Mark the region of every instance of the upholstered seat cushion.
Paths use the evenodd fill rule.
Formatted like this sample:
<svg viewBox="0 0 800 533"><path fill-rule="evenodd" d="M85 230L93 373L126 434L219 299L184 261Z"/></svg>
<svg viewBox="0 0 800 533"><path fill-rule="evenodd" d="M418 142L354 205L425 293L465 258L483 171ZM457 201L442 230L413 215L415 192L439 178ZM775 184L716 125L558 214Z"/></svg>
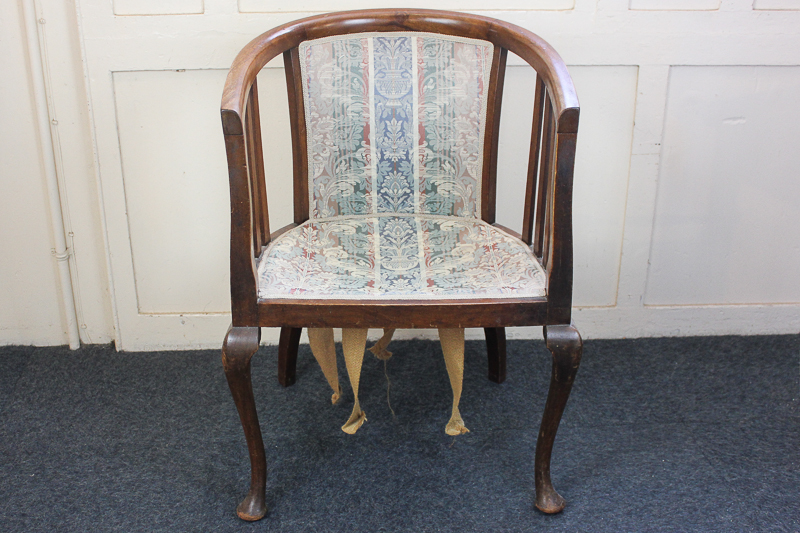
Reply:
<svg viewBox="0 0 800 533"><path fill-rule="evenodd" d="M522 298L546 295L545 273L529 247L518 239L478 219L448 216L383 214L379 215L349 216L310 220L278 237L269 246L258 260L258 290L260 298L349 299L423 299Z"/></svg>

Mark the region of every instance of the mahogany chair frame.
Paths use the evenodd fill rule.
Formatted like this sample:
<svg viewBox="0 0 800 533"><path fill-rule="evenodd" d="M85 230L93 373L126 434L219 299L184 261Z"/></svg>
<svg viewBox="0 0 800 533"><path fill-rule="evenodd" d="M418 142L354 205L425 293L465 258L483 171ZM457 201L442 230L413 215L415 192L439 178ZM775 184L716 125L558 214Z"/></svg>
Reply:
<svg viewBox="0 0 800 533"><path fill-rule="evenodd" d="M489 378L500 383L505 377L505 327L544 325L546 344L553 357L551 381L535 452L535 505L546 514L562 511L566 501L554 490L550 477L550 458L555 435L580 362L583 341L571 321L572 287L572 182L579 112L578 98L563 60L545 41L533 33L512 24L477 15L420 9L377 9L317 15L283 25L254 38L235 58L224 88L221 111L229 171L231 212L230 275L233 323L225 338L222 353L223 366L243 426L251 462L251 489L236 510L244 520L257 520L265 515L266 458L251 385L250 362L259 345L261 327L280 327L279 377L283 386L293 384L297 347L302 327L375 328L485 328L489 358ZM256 260L272 239L309 219L306 130L298 48L301 42L333 35L387 31L431 32L489 41L495 45L489 84L482 180L481 219L529 243L546 272L547 296L531 298L428 301L403 300L309 300L259 299L257 289ZM537 78L522 231L521 235L495 223L496 179L500 110L507 54L510 50L536 70ZM284 56L293 149L294 223L271 233L269 226L256 77L265 64L280 54Z"/></svg>

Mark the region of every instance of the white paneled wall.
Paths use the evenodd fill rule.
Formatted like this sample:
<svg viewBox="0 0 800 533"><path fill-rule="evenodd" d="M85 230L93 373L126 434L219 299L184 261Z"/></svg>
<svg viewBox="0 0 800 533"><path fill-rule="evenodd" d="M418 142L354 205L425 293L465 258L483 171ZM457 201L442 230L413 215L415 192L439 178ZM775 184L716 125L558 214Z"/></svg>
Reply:
<svg viewBox="0 0 800 533"><path fill-rule="evenodd" d="M0 123L2 127L0 157L2 187L0 195L0 241L3 250L0 254L0 338L7 343L27 343L58 344L65 343L66 336L58 303L58 275L50 253L52 239L42 165L35 122L31 119L34 107L30 85L22 14L18 5L4 1L0 6L0 19L3 25L0 34L0 70L3 79L0 83Z"/></svg>
<svg viewBox="0 0 800 533"><path fill-rule="evenodd" d="M611 307L616 303L631 149L637 78L637 68L632 66L569 66L581 103L580 133L576 152L574 211L574 304L583 307ZM497 222L521 232L524 197L519 188L525 184L533 109L530 89L535 83L535 72L526 66L516 66L507 68L498 159L498 199Z"/></svg>
<svg viewBox="0 0 800 533"><path fill-rule="evenodd" d="M335 4L335 10L340 10L374 8L391 8L401 6L407 8L419 8L472 11L501 10L572 10L576 0L494 0L490 9L485 0L437 0L434 5L428 0L407 0L399 4L396 0L373 0L369 2L362 0L338 0ZM243 13L307 12L318 12L331 11L332 6L330 0L300 0L290 3L273 0L238 0L239 11Z"/></svg>
<svg viewBox="0 0 800 533"><path fill-rule="evenodd" d="M219 128L219 106L213 105L220 97L226 74L225 70L202 70L174 71L151 71L115 72L113 77L125 196L138 312L148 314L191 313L222 313L230 311L228 243L229 225L228 184L218 177L228 175L225 151L218 135L208 135ZM175 150L179 146L192 146L193 150Z"/></svg>
<svg viewBox="0 0 800 533"><path fill-rule="evenodd" d="M700 67L689 66L671 69L648 283L645 298L645 305L702 305L712 303L743 304L800 303L800 237L800 208L800 67L778 66L746 66Z"/></svg>
<svg viewBox="0 0 800 533"><path fill-rule="evenodd" d="M75 305L81 339L84 343L106 343L115 338L113 287L110 283L102 201L89 119L90 103L86 93L77 13L74 4L68 1L48 1L38 8L38 34L28 40L23 15L23 1L0 1L0 150L0 344L65 344L67 340L64 311L53 250L54 244L44 176L43 149L39 144L32 84L33 68L43 70L52 140L56 147L55 160L60 187L61 204L69 249ZM30 64L27 49L31 41L41 46L41 64Z"/></svg>
<svg viewBox="0 0 800 533"><path fill-rule="evenodd" d="M404 6L473 10L521 25L545 37L569 64L582 105L575 175L575 322L587 337L793 332L800 331L800 138L800 4L795 0L512 0L482 1L410 0ZM83 342L115 341L121 349L217 347L229 323L227 174L218 108L226 71L238 50L255 36L279 24L322 10L393 6L398 2L233 0L14 0L0 3L0 41L3 45L0 111L4 127L0 137L0 225L4 252L0 257L0 343L61 344L66 340L49 220L31 88L33 65L28 61L21 5L36 3L49 109L53 127L78 318ZM533 72L511 57L507 74L500 142L498 221L515 229L520 225L532 109ZM291 220L291 159L285 85L281 62L275 61L259 75L271 226L280 228ZM517 328L511 336L538 336L538 329ZM265 330L266 341L276 341L278 332Z"/></svg>
<svg viewBox="0 0 800 533"><path fill-rule="evenodd" d="M204 11L204 4L203 0L112 0L114 15L163 15L186 14L202 14Z"/></svg>
<svg viewBox="0 0 800 533"><path fill-rule="evenodd" d="M630 10L650 10L657 11L676 10L680 11L693 10L711 11L720 9L722 0L630 0Z"/></svg>

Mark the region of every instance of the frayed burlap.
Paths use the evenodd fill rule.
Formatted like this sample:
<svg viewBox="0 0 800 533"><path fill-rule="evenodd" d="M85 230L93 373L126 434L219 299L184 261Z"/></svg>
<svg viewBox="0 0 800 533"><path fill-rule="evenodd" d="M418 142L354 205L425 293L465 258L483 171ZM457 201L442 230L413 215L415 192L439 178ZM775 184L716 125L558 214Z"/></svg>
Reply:
<svg viewBox="0 0 800 533"><path fill-rule="evenodd" d="M307 328L310 348L322 371L333 391L331 402L335 405L341 397L341 390L339 382L334 339L332 328Z"/></svg>
<svg viewBox="0 0 800 533"><path fill-rule="evenodd" d="M445 432L449 435L455 436L468 432L461 417L458 407L462 390L464 366L464 328L439 328L439 335L446 366L448 372L453 393L453 400L451 417L446 426Z"/></svg>
<svg viewBox="0 0 800 533"><path fill-rule="evenodd" d="M356 432L366 420L366 415L360 407L358 393L361 370L366 346L367 328L342 328L342 346L347 370L349 378L354 395L354 405L353 410L347 422L342 426L342 430L349 434L355 434Z"/></svg>
<svg viewBox="0 0 800 533"><path fill-rule="evenodd" d="M462 390L464 366L464 328L439 328L439 336L453 394L451 417L446 426L445 433L454 436L469 432L462 419L458 407ZM347 371L354 394L354 408L348 420L341 429L348 434L354 434L366 420L366 416L359 403L358 392L368 329L363 328L343 328L342 333L342 343ZM332 328L309 328L308 332L311 349L334 393L331 402L336 403L341 396L341 390L339 385L333 334ZM387 349L395 330L386 328L382 337L369 349L377 358L386 362L393 355Z"/></svg>
<svg viewBox="0 0 800 533"><path fill-rule="evenodd" d="M384 328L384 335L368 350L371 352L380 360L386 361L392 357L392 353L386 349L389 343L391 342L395 329Z"/></svg>

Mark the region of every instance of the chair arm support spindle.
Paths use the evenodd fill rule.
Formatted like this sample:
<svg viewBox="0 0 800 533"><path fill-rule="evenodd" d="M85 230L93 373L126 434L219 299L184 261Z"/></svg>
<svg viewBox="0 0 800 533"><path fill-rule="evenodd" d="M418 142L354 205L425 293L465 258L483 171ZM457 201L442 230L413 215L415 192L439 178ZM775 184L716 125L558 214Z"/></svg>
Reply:
<svg viewBox="0 0 800 533"><path fill-rule="evenodd" d="M248 175L251 195L252 223L255 256L259 255L261 248L270 241L269 219L262 144L257 82L255 79L249 91L247 108L245 114L245 135L248 169Z"/></svg>

